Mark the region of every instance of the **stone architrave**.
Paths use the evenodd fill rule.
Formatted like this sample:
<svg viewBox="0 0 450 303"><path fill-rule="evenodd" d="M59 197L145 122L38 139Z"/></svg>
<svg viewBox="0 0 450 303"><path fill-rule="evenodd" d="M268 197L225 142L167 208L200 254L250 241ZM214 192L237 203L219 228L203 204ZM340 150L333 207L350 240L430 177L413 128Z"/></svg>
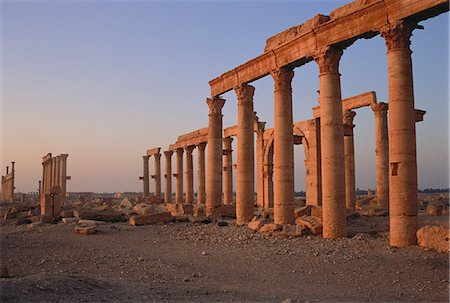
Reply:
<svg viewBox="0 0 450 303"><path fill-rule="evenodd" d="M233 174L232 151L232 145L233 137L227 137L223 139L223 160L224 164L223 185L224 198L223 200L224 204L232 204L233 200Z"/></svg>
<svg viewBox="0 0 450 303"><path fill-rule="evenodd" d="M208 98L206 102L209 108L208 131L208 142L207 165L206 188L206 215L213 215L215 211L220 205L222 197L222 160L223 156L222 145L223 128L222 117L222 109L225 103L225 100L218 97L211 98Z"/></svg>
<svg viewBox="0 0 450 303"><path fill-rule="evenodd" d="M161 198L161 154L159 153L157 153L153 155L154 157L154 170L155 174L154 179L154 186L155 186L154 190L154 194L156 198Z"/></svg>
<svg viewBox="0 0 450 303"><path fill-rule="evenodd" d="M206 143L199 143L198 146L197 157L198 155L198 184L197 199L197 203L200 204L205 204L205 153Z"/></svg>
<svg viewBox="0 0 450 303"><path fill-rule="evenodd" d="M149 197L149 156L143 156L143 178L142 176L143 184L143 196L145 197Z"/></svg>
<svg viewBox="0 0 450 303"><path fill-rule="evenodd" d="M173 152L173 151L168 150L170 151L164 151L165 157L165 186L164 197L165 203L171 203L172 201L172 165L171 160Z"/></svg>
<svg viewBox="0 0 450 303"><path fill-rule="evenodd" d="M238 126L237 159L236 186L236 223L239 225L248 223L253 216L254 198L254 122L253 99L255 88L247 84L243 84L235 88L238 101Z"/></svg>
<svg viewBox="0 0 450 303"><path fill-rule="evenodd" d="M293 123L292 102L292 89L291 82L294 76L293 70L286 68L280 68L271 72L274 82L274 181L273 185L274 197L274 223L282 225L289 224L294 224L294 179L293 146L293 136L292 127Z"/></svg>
<svg viewBox="0 0 450 303"><path fill-rule="evenodd" d="M342 50L330 46L319 51L314 58L319 67L320 91L319 95L321 132L321 156L322 178L322 201L323 223L323 238L337 238L346 236L345 181L344 158L344 140L342 110L341 90L340 85L339 62L342 55Z"/></svg>
<svg viewBox="0 0 450 303"><path fill-rule="evenodd" d="M389 209L389 149L388 126L387 115L388 105L385 103L376 103L371 105L375 118L376 144L376 186L377 208L384 209Z"/></svg>
<svg viewBox="0 0 450 303"><path fill-rule="evenodd" d="M355 209L356 194L355 177L355 169L354 146L354 136L353 131L354 127L353 120L356 115L355 111L346 111L344 114L344 127L348 129L348 134L344 135L344 150L345 172L345 186L346 208L353 210Z"/></svg>
<svg viewBox="0 0 450 303"><path fill-rule="evenodd" d="M192 206L194 197L193 190L193 158L192 153L195 147L196 146L189 146L185 148L186 154L186 173L185 171L186 178L186 190L185 203Z"/></svg>
<svg viewBox="0 0 450 303"><path fill-rule="evenodd" d="M381 35L385 40L387 48L388 70L389 121L389 158L390 166L389 189L390 233L390 245L400 247L416 244L416 232L418 228L417 207L418 200L417 177L416 146L415 120L412 66L410 43L410 37L415 25L399 21L393 24L389 24L380 30Z"/></svg>
<svg viewBox="0 0 450 303"><path fill-rule="evenodd" d="M177 168L177 172L175 175L176 179L176 183L175 200L177 204L182 204L183 202L183 152L184 152L182 148L180 148L176 150Z"/></svg>

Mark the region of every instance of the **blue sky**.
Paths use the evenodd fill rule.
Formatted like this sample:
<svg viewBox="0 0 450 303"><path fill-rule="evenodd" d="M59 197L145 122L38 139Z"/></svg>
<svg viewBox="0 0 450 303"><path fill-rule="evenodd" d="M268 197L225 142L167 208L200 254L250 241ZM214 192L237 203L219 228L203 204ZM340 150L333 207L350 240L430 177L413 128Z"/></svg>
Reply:
<svg viewBox="0 0 450 303"><path fill-rule="evenodd" d="M48 152L69 154L68 169L72 178L68 186L69 191L112 191L141 190L142 156L147 148L161 146L164 150L181 134L207 126L207 107L204 99L210 95L208 81L262 53L268 37L303 22L319 13L327 14L347 1L1 1L2 96L1 109L1 167L15 159L17 170L17 190L26 192L36 189L41 173L41 157ZM449 182L448 135L448 80L449 34L448 13L421 23L426 30L415 30L412 40L415 99L416 107L427 111L424 122L417 125L419 187L447 187ZM387 57L383 39L378 36L368 40L360 40L344 51L340 66L343 98L369 91L376 91L379 101L387 101ZM370 109L359 109L355 119L356 181L359 188L375 187L374 119ZM318 67L312 62L295 70L293 85L294 121L312 118L312 107L317 105ZM273 127L273 79L266 77L252 83L256 87L254 106L261 120ZM237 122L237 106L235 94L230 92L222 95L227 101L223 111L225 128ZM295 146L296 191L304 189L303 147Z"/></svg>

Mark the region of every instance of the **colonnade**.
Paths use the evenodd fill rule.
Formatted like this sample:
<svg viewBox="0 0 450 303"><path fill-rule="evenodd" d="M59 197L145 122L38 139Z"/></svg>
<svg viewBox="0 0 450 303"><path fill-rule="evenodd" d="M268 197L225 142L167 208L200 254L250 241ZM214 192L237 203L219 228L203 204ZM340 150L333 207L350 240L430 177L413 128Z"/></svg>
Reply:
<svg viewBox="0 0 450 303"><path fill-rule="evenodd" d="M39 182L40 186L39 190L40 196L41 215L48 215L54 218L60 214L62 204L64 204L67 192L66 181L71 179L71 177L67 175L67 160L68 154L62 154L52 157L52 153L49 153L43 157L43 163L42 161L43 169L42 182Z"/></svg>

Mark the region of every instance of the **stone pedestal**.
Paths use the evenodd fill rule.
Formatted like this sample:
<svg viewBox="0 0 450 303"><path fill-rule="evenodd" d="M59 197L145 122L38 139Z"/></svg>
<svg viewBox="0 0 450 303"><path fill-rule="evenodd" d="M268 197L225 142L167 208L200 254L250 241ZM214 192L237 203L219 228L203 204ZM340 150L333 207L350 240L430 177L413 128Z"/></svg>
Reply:
<svg viewBox="0 0 450 303"><path fill-rule="evenodd" d="M376 146L376 186L377 204L377 208L384 209L389 209L389 151L388 128L387 114L388 106L386 103L379 103L371 105L375 116Z"/></svg>
<svg viewBox="0 0 450 303"><path fill-rule="evenodd" d="M198 154L197 152L198 160L198 183L197 202L199 204L205 204L205 151L206 143L200 143L198 146Z"/></svg>
<svg viewBox="0 0 450 303"><path fill-rule="evenodd" d="M413 26L403 22L386 26L381 31L381 35L386 40L388 64L389 123L389 151L390 173L389 185L390 217L390 245L399 247L416 244L416 232L418 227L417 210L418 195L417 180L416 147L414 100L413 88L411 52L409 47L411 34Z"/></svg>
<svg viewBox="0 0 450 303"><path fill-rule="evenodd" d="M233 138L229 137L223 139L223 160L224 164L223 177L223 186L224 198L223 200L224 204L231 204L233 201L233 174L232 151L232 144Z"/></svg>
<svg viewBox="0 0 450 303"><path fill-rule="evenodd" d="M293 146L293 128L292 105L292 93L291 82L295 72L286 68L281 68L271 72L274 82L274 177L274 181L273 185L274 195L274 224L294 224L294 181Z"/></svg>
<svg viewBox="0 0 450 303"><path fill-rule="evenodd" d="M185 148L186 154L186 192L185 203L192 206L194 197L193 192L193 158L192 153L195 146L189 146Z"/></svg>
<svg viewBox="0 0 450 303"><path fill-rule="evenodd" d="M333 47L328 47L316 54L315 59L319 66L320 89L319 100L320 106L321 134L322 196L323 228L323 238L337 238L346 236L345 182L344 157L344 142L341 91L340 86L339 61L343 51Z"/></svg>
<svg viewBox="0 0 450 303"><path fill-rule="evenodd" d="M177 172L175 176L176 178L176 184L175 199L177 204L182 204L183 202L183 150L184 149L180 148L176 150L177 166Z"/></svg>
<svg viewBox="0 0 450 303"><path fill-rule="evenodd" d="M238 122L237 162L236 185L236 222L238 225L247 223L253 217L254 199L254 118L253 103L254 87L246 84L243 84L235 89L238 101Z"/></svg>
<svg viewBox="0 0 450 303"><path fill-rule="evenodd" d="M171 203L172 201L172 165L171 160L173 152L174 151L164 151L165 157L165 186L164 197L165 203Z"/></svg>
<svg viewBox="0 0 450 303"><path fill-rule="evenodd" d="M344 115L344 124L348 131L348 133L344 135L344 150L345 172L345 186L346 208L349 209L354 210L355 208L356 193L355 178L355 169L354 146L354 138L353 131L354 127L353 120L356 114L354 111L347 111Z"/></svg>
<svg viewBox="0 0 450 303"><path fill-rule="evenodd" d="M161 162L160 160L161 156L159 153L154 155L154 170L155 172L154 185L155 186L154 191L155 197L160 198L161 198Z"/></svg>
<svg viewBox="0 0 450 303"><path fill-rule="evenodd" d="M143 175L142 179L143 183L143 196L145 197L149 197L149 156L143 156Z"/></svg>
<svg viewBox="0 0 450 303"><path fill-rule="evenodd" d="M220 205L222 198L222 159L223 155L222 148L223 127L222 122L222 109L226 101L218 97L208 98L206 102L207 102L209 108L208 137L207 173L206 184L206 214L211 216Z"/></svg>

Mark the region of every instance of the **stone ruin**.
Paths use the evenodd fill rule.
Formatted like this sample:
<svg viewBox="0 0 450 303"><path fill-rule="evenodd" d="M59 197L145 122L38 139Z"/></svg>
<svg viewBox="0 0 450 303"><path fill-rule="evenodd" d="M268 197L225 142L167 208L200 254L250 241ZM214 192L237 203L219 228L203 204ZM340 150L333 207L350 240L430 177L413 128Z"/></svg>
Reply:
<svg viewBox="0 0 450 303"><path fill-rule="evenodd" d="M14 193L15 185L14 187L15 171L15 162L11 162L11 172L9 172L9 166L6 166L6 175L2 176L1 191L1 200L4 201L12 202L14 199Z"/></svg>
<svg viewBox="0 0 450 303"><path fill-rule="evenodd" d="M298 212L294 208L294 179L293 144L303 144L305 151L307 205L320 208L323 238L338 238L347 236L346 217L355 207L355 185L353 127L354 109L369 105L374 112L376 127L376 161L377 209L390 211L390 246L416 245L418 224L418 192L415 123L423 120L424 111L414 109L414 103L410 38L414 29L422 27L417 23L448 11L448 0L410 0L407 5L402 0L357 0L335 10L329 16L319 15L301 25L291 28L268 39L264 53L209 81L212 96L205 101L209 108L208 127L183 135L166 152L166 183L165 202L172 202L171 179L172 174L171 157L175 150L177 157L175 201L178 205L193 205L192 150L198 147L198 204L205 205L206 216L219 217L221 206L232 204L232 171L231 144L233 137L237 137L236 192L235 213L237 224L253 223L255 199L254 195L255 177L254 131L257 133L256 145L257 191L256 206L268 209L273 208L274 224L280 226L295 225ZM345 50L360 38L368 39L379 35L386 41L388 68L388 103L377 103L374 91L343 100L341 96L339 61ZM318 65L320 75L319 106L313 109L314 119L294 123L292 111L292 81L295 69L312 61ZM253 110L253 99L255 88L249 83L271 74L274 81L274 128L265 130L264 122L259 122ZM238 100L238 125L223 129L222 111L225 101L220 95L234 89ZM186 194L183 200L183 153L186 153ZM144 196L148 191L145 159L144 155ZM207 148L205 172L205 148L207 144Z"/></svg>

